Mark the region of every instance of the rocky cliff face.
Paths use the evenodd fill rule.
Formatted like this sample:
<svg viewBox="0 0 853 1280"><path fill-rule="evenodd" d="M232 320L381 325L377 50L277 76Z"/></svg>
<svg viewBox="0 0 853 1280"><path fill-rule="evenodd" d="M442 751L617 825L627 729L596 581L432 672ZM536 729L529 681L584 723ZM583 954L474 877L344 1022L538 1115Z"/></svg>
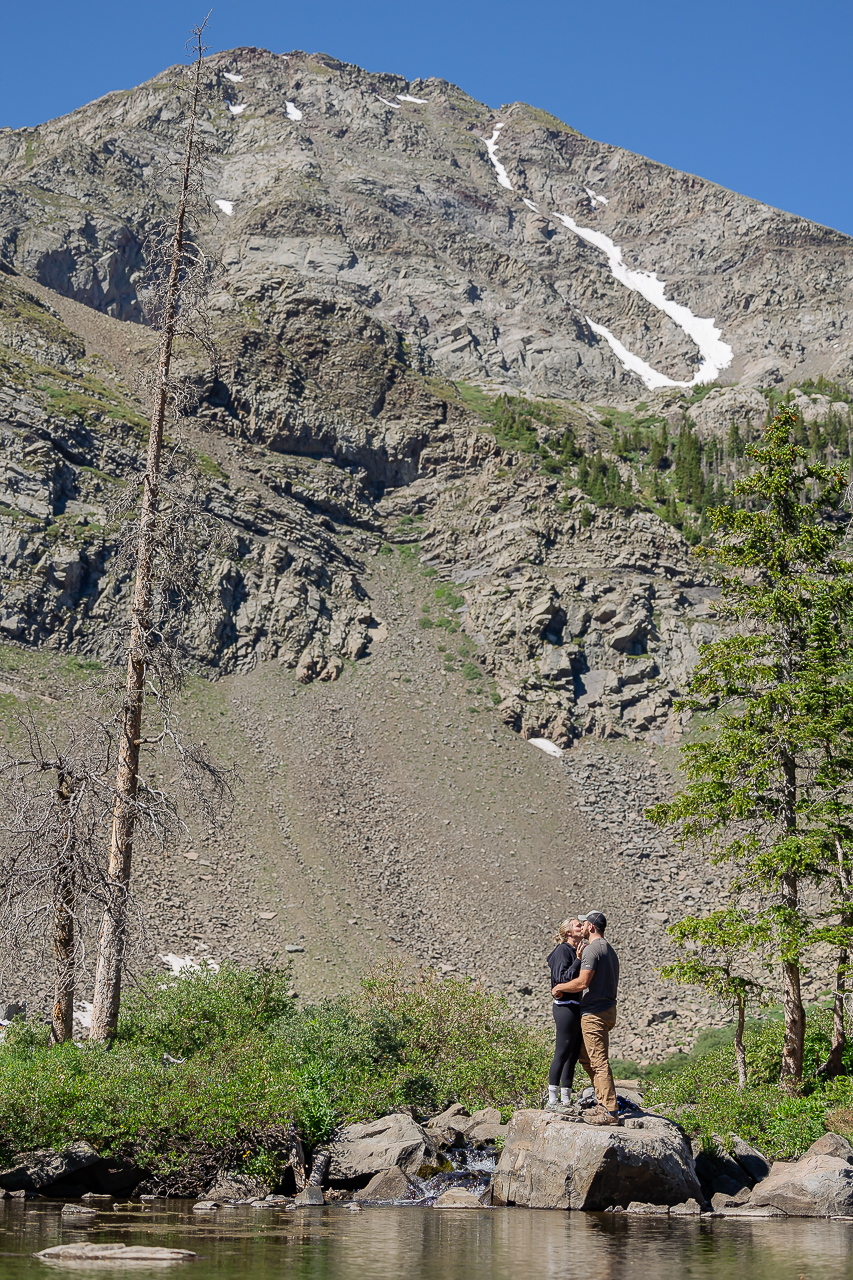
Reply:
<svg viewBox="0 0 853 1280"><path fill-rule="evenodd" d="M584 138L566 124L524 103L492 111L446 82L375 75L324 56L239 49L207 60L205 133L214 152L208 184L214 211L203 232L227 263L226 293L286 279L327 285L404 334L411 351L450 376L596 401L636 397L642 388L714 378L752 386L850 372L851 239L630 153ZM146 238L164 216L163 165L180 145L184 70L175 67L136 89L115 93L39 128L0 132L0 258L57 291L121 319L139 320Z"/></svg>
<svg viewBox="0 0 853 1280"><path fill-rule="evenodd" d="M364 656L379 625L363 584L367 556L397 547L404 560L454 584L421 622L468 634L478 675L493 678L494 697L506 721L526 736L548 736L564 747L581 735L670 738L680 727L669 711L707 629L708 590L699 585L681 534L651 512L597 509L537 466L535 457L503 449L449 388L412 370L400 352L398 335L353 303L281 288L272 299L258 297L240 325L221 333L227 376L209 388L190 431L205 479L207 507L232 532L233 552L200 565L214 600L213 613L195 620L187 637L201 666L220 674L276 658L304 680L337 678L346 662ZM85 345L50 307L9 277L0 277L6 348L0 412L3 434L0 580L3 585L1 628L13 640L103 656L109 630L126 615L129 583L114 571L108 512L111 493L135 479L141 466L146 427L116 370L85 353ZM84 309L63 304L70 321L79 320Z"/></svg>

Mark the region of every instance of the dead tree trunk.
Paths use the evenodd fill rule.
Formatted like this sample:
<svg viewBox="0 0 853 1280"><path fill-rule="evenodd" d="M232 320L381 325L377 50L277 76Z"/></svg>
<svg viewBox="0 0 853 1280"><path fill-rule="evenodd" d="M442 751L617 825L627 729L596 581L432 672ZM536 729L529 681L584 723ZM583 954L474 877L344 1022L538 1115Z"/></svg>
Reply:
<svg viewBox="0 0 853 1280"><path fill-rule="evenodd" d="M107 901L100 928L94 992L91 1038L103 1041L114 1036L118 1019L125 943L145 692L146 663L144 656L149 629L153 595L162 444L170 391L169 382L182 270L185 256L184 234L190 187L201 80L203 46L200 40L205 23L196 32L197 54L181 186L171 247L171 260L165 302L139 524L125 694L121 724L111 843L107 880Z"/></svg>
<svg viewBox="0 0 853 1280"><path fill-rule="evenodd" d="M72 799L70 782L66 774L60 771L57 789L57 800L63 820L60 832L61 845L53 879L53 894L54 988L54 1002L51 1026L51 1043L62 1043L72 1038L76 966L75 957L75 868L69 807Z"/></svg>

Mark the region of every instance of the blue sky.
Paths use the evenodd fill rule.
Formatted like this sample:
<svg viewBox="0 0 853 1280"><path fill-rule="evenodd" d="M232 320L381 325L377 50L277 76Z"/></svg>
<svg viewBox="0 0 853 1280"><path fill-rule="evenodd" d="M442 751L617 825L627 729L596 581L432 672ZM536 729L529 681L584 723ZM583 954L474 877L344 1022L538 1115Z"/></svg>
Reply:
<svg viewBox="0 0 853 1280"><path fill-rule="evenodd" d="M554 113L588 136L624 147L853 235L850 65L853 52L852 0L712 0L606 0L541 4L514 0L303 0L300 4L252 0L215 0L209 32L212 50L255 44L281 53L295 48L325 52L373 70L449 79L492 107L521 99ZM4 72L0 81L0 125L29 126L70 110L110 90L132 86L182 58L187 30L202 17L210 0L148 0L136 5L95 0L25 4L8 0L3 17Z"/></svg>

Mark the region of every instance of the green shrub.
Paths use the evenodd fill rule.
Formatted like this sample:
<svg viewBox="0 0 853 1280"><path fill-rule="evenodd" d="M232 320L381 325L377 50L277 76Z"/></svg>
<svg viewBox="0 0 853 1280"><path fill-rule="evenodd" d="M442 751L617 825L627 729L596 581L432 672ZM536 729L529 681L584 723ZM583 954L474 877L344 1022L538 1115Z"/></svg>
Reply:
<svg viewBox="0 0 853 1280"><path fill-rule="evenodd" d="M825 1084L817 1074L831 1043L831 1014L825 1010L810 1010L808 1015L802 1096L793 1098L779 1092L778 1086L784 1025L774 1016L748 1026L744 1039L747 1067L747 1085L742 1091L738 1088L734 1047L732 1041L701 1056L691 1055L690 1061L680 1068L672 1058L653 1081L645 1099L646 1104L676 1118L690 1134L709 1144L716 1133L725 1139L735 1134L753 1143L772 1159L797 1159L831 1124L832 1115L841 1126L853 1101L853 1082L848 1074ZM849 1073L851 1050L847 1051L846 1068Z"/></svg>
<svg viewBox="0 0 853 1280"><path fill-rule="evenodd" d="M453 588L451 584L443 584L436 588L434 594L436 599L442 603L443 607L449 610L455 610L460 608L464 603L464 597L456 592Z"/></svg>
<svg viewBox="0 0 853 1280"><path fill-rule="evenodd" d="M291 966L273 970L263 966L243 970L232 964L224 964L218 971L204 963L199 970L184 971L181 975L150 976L123 998L117 1040L143 1045L178 1056L189 1056L220 1045L232 1046L293 1016L296 1004L286 993L292 984Z"/></svg>
<svg viewBox="0 0 853 1280"><path fill-rule="evenodd" d="M124 1000L117 1041L110 1050L95 1042L46 1048L45 1029L21 1021L0 1052L0 1159L20 1150L61 1146L76 1138L86 1139L103 1154L132 1158L150 1171L158 1186L174 1194L193 1194L204 1177L222 1163L274 1175L283 1126L295 1121L309 1146L325 1139L342 1121L373 1118L406 1104L426 1114L457 1100L472 1109L490 1104L507 1110L538 1102L550 1055L546 1037L517 1024L505 1002L466 979L415 978L393 967L377 971L355 993L298 1010L287 996L290 970L223 968L218 974L208 968L179 978L155 976ZM163 1051L187 1060L169 1065Z"/></svg>

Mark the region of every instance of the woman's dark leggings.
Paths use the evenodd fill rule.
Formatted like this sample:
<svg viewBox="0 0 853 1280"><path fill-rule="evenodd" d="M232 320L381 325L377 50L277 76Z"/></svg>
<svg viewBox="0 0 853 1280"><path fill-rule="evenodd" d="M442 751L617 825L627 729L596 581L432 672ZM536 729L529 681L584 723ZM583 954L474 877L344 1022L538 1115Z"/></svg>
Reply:
<svg viewBox="0 0 853 1280"><path fill-rule="evenodd" d="M556 1026L556 1048L549 1076L549 1085L571 1088L573 1084L574 1074L582 1043L579 1005L565 1005L553 1004L553 1014Z"/></svg>

